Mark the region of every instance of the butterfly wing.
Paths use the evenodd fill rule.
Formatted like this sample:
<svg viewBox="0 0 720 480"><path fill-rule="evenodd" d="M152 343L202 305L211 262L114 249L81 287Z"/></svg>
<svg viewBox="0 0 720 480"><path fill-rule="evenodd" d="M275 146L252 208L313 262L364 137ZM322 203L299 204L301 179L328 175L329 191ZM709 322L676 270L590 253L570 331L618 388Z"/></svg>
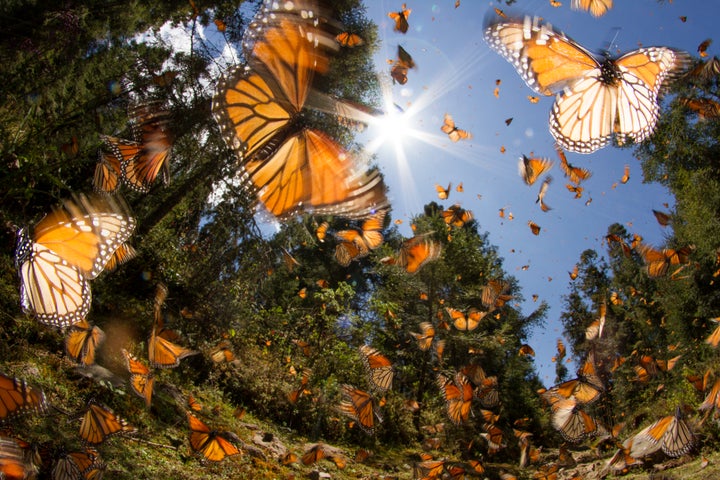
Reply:
<svg viewBox="0 0 720 480"><path fill-rule="evenodd" d="M93 180L93 187L96 192L115 193L120 185L120 181L122 173L121 161L113 154L109 154L100 152Z"/></svg>
<svg viewBox="0 0 720 480"><path fill-rule="evenodd" d="M391 388L394 374L392 364L388 358L381 354L378 350L367 345L362 345L360 351L362 360L369 377L370 382L376 390L383 392Z"/></svg>
<svg viewBox="0 0 720 480"><path fill-rule="evenodd" d="M16 378L10 377L0 373L0 424L20 414L31 411L41 411L45 410L46 406L44 393L41 390L28 386L25 381Z"/></svg>
<svg viewBox="0 0 720 480"><path fill-rule="evenodd" d="M572 85L580 79L599 76L600 65L590 52L559 32L554 31L549 24L542 24L538 18L525 17L524 21L499 22L491 23L485 28L484 36L487 44L512 64L530 88L543 95L550 95L561 92L565 87Z"/></svg>
<svg viewBox="0 0 720 480"><path fill-rule="evenodd" d="M151 373L148 367L141 362L133 355L123 348L122 351L126 359L126 366L131 375L129 382L131 388L135 394L144 399L147 407L150 408L154 384L154 377Z"/></svg>
<svg viewBox="0 0 720 480"><path fill-rule="evenodd" d="M376 417L379 423L382 419L374 407L373 399L368 393L355 388L350 385L343 385L342 390L345 399L338 405L338 411L354 419L365 432L369 434L373 433L376 426Z"/></svg>

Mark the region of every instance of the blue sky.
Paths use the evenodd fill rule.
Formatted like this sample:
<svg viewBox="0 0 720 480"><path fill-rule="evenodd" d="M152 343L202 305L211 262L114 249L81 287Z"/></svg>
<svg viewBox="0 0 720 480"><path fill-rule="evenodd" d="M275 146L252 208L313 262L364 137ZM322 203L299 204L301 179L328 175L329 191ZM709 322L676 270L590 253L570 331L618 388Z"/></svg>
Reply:
<svg viewBox="0 0 720 480"><path fill-rule="evenodd" d="M375 151L390 190L394 218L405 219L400 232L410 237L409 218L421 212L424 204L438 199L433 185L453 183L453 190L444 206L458 203L473 212L481 231L488 231L490 242L497 246L507 272L519 279L526 301L520 307L527 315L537 306L530 298L536 293L551 306L545 328L534 331L530 343L536 350L536 365L544 384L553 384L555 373L550 359L555 353L555 340L563 335L559 317L570 280L568 274L584 249L592 248L604 253L603 238L610 223L619 222L651 244L659 245L670 232L657 224L651 209L666 211L665 203L672 205L672 198L658 185L643 184L640 164L631 151L607 147L591 155L567 154L569 162L590 169L594 175L584 183L583 197L577 200L567 191L547 123L553 97L542 97L537 105L529 103L527 96L534 95L510 64L488 47L483 39L483 24L486 12L496 6L508 13L539 15L589 50L598 52L612 41L612 53L623 53L641 46L659 45L682 49L696 55L696 47L713 33L720 4L696 0L660 4L654 0L615 0L616 6L600 19L570 9L570 0L563 0L559 8L552 7L548 0L519 0L513 10L495 2L463 0L457 9L454 0L408 1L410 30L404 35L393 31L393 22L386 13L399 10L403 1L366 0L367 16L378 24L381 44L375 58L376 69L389 81L388 59L394 59L400 44L412 55L418 67L409 71L407 85L389 85L393 101L405 109L410 132L397 142L385 142ZM553 209L545 213L534 202L541 182L529 187L522 182L516 169L519 156L532 153L557 161L550 173L554 179L545 201ZM445 112L452 114L457 126L474 134L472 140L452 143L440 130ZM359 139L370 143L384 132L373 126ZM530 219L543 228L539 236L533 236L527 224ZM630 165L630 179L625 185L620 183L625 165ZM498 217L500 207L515 217L512 221ZM496 79L501 79L499 99L493 95ZM454 191L458 183L463 181L464 193ZM508 127L504 121L512 116L513 120ZM707 53L715 54L712 44Z"/></svg>

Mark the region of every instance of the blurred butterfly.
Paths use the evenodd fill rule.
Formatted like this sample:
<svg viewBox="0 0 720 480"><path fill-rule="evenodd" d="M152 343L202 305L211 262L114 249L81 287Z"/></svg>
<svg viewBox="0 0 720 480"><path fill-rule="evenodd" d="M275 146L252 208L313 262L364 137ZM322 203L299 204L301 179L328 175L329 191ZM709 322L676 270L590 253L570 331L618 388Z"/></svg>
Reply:
<svg viewBox="0 0 720 480"><path fill-rule="evenodd" d="M671 220L671 216L668 214L664 212L658 211L653 209L652 211L657 221L661 226L668 226Z"/></svg>
<svg viewBox="0 0 720 480"><path fill-rule="evenodd" d="M514 65L529 87L543 95L557 95L550 117L550 132L562 148L581 153L590 153L607 145L614 136L620 144L631 140L640 143L654 131L659 113L658 96L662 84L671 74L684 69L691 59L687 54L664 47L641 48L614 59L607 56L599 60L583 47L539 19L526 17L524 21L494 22L485 28L485 39L490 46Z"/></svg>
<svg viewBox="0 0 720 480"><path fill-rule="evenodd" d="M188 412L187 414L190 430L190 446L193 451L202 455L206 460L218 462L229 456L239 454L240 450L226 438L227 434L224 434L211 429L195 416Z"/></svg>
<svg viewBox="0 0 720 480"><path fill-rule="evenodd" d="M539 235L540 231L541 231L541 227L534 222L532 221L528 221L528 225L533 235Z"/></svg>
<svg viewBox="0 0 720 480"><path fill-rule="evenodd" d="M552 176L547 176L542 183L536 199L536 203L539 203L542 211L546 212L552 209L544 201L544 197L546 196L549 186L552 181Z"/></svg>
<svg viewBox="0 0 720 480"><path fill-rule="evenodd" d="M435 336L435 329L433 325L429 322L423 322L419 325L421 333L410 332L411 335L417 340L420 350L425 351L429 350Z"/></svg>
<svg viewBox="0 0 720 480"><path fill-rule="evenodd" d="M425 461L418 462L413 465L413 478L422 479L433 479L440 478L445 468L446 462L445 460L423 460Z"/></svg>
<svg viewBox="0 0 720 480"><path fill-rule="evenodd" d="M482 294L481 301L485 307L491 310L503 307L508 300L512 299L512 295L506 293L510 285L506 282L498 280L490 280L486 285L482 287Z"/></svg>
<svg viewBox="0 0 720 480"><path fill-rule="evenodd" d="M118 266L123 264L136 257L137 253L135 249L128 243L122 243L116 250L110 258L106 264L104 270L109 272L115 270Z"/></svg>
<svg viewBox="0 0 720 480"><path fill-rule="evenodd" d="M458 310L447 307L445 309L450 318L453 322L454 327L461 331L472 331L478 327L482 319L486 314L486 312L482 312L474 308L469 309L467 313L464 313Z"/></svg>
<svg viewBox="0 0 720 480"><path fill-rule="evenodd" d="M352 33L347 32L343 32L335 36L336 41L342 46L351 48L363 45L364 41L359 35Z"/></svg>
<svg viewBox="0 0 720 480"><path fill-rule="evenodd" d="M88 404L85 414L83 415L80 427L80 436L83 441L89 444L94 445L104 442L106 438L118 434L131 433L135 431L134 427L130 426L125 420L116 415L113 411L108 408L98 404L91 400Z"/></svg>
<svg viewBox="0 0 720 480"><path fill-rule="evenodd" d="M227 27L224 21L216 18L215 20L214 18L214 22L219 32L223 33L224 32L225 32Z"/></svg>
<svg viewBox="0 0 720 480"><path fill-rule="evenodd" d="M552 168L554 162L546 158L529 158L524 155L520 159L518 165L518 171L524 182L528 185L533 185L538 178L544 173Z"/></svg>
<svg viewBox="0 0 720 480"><path fill-rule="evenodd" d="M262 28L256 29L254 38L245 44L245 55L251 67L238 66L225 73L218 83L213 101L213 114L226 141L241 159L241 170L255 196L271 214L282 219L303 211L338 214L358 218L386 202L384 186L378 172L367 175L359 170L354 157L325 133L305 126L305 122L298 121L307 100L315 72L326 72L330 62L319 45L336 46L336 42L316 26L282 9L282 14L271 11L260 21Z"/></svg>
<svg viewBox="0 0 720 480"><path fill-rule="evenodd" d="M697 48L697 50L700 56L704 58L707 57L707 49L710 45L712 43L712 39L707 39L702 42L701 42Z"/></svg>
<svg viewBox="0 0 720 480"><path fill-rule="evenodd" d="M134 393L144 400L148 408L150 408L154 384L154 377L147 366L126 350L122 348L122 352L126 360L126 366L130 374L129 384Z"/></svg>
<svg viewBox="0 0 720 480"><path fill-rule="evenodd" d="M589 170L578 167L568 163L567 158L565 154L562 149L557 149L558 155L561 161L561 168L568 179L573 183L577 185L582 181L588 179L592 174Z"/></svg>
<svg viewBox="0 0 720 480"><path fill-rule="evenodd" d="M376 249L382 244L383 240L382 230L387 210L383 209L365 219L363 223L360 231L352 229L337 231L336 236L339 241L335 253L336 260L343 266L348 266L351 261L365 256L372 250Z"/></svg>
<svg viewBox="0 0 720 480"><path fill-rule="evenodd" d="M441 245L430 238L426 235L421 235L405 240L401 246L397 263L409 273L415 273L427 262L437 259L443 251Z"/></svg>
<svg viewBox="0 0 720 480"><path fill-rule="evenodd" d="M380 392L384 392L391 388L394 373L392 364L388 358L382 354L376 349L367 345L362 345L360 349L361 358L366 371L369 377L369 381L372 388Z"/></svg>
<svg viewBox="0 0 720 480"><path fill-rule="evenodd" d="M535 356L535 352L533 348L529 345L525 344L522 344L519 350L519 355L526 355Z"/></svg>
<svg viewBox="0 0 720 480"><path fill-rule="evenodd" d="M301 460L304 465L310 465L318 461L326 456L326 454L323 443L318 443L307 450L303 455Z"/></svg>
<svg viewBox="0 0 720 480"><path fill-rule="evenodd" d="M120 245L128 240L135 227L135 220L127 215L125 206L108 197L90 197L78 196L72 201L66 201L61 209L56 209L37 223L31 236L26 227L17 230L17 244L15 252L15 264L21 280L20 295L23 310L34 314L40 322L59 327L67 327L84 319L91 307L91 293L88 281L98 276Z"/></svg>
<svg viewBox="0 0 720 480"><path fill-rule="evenodd" d="M447 188L445 188L438 184L435 184L435 186L437 193L439 199L444 200L448 199L452 185L452 183L449 183Z"/></svg>
<svg viewBox="0 0 720 480"><path fill-rule="evenodd" d="M681 98L680 102L698 115L700 120L714 119L720 117L720 103L712 99L699 97L701 98Z"/></svg>
<svg viewBox="0 0 720 480"><path fill-rule="evenodd" d="M202 410L203 407L201 403L197 401L193 395L188 395L187 403L189 408L194 411L198 411Z"/></svg>
<svg viewBox="0 0 720 480"><path fill-rule="evenodd" d="M444 211L441 214L446 224L459 228L463 226L473 218L472 212L468 210L462 209L459 204L455 204Z"/></svg>
<svg viewBox="0 0 720 480"><path fill-rule="evenodd" d="M697 409L701 411L710 410L714 408L716 409L720 409L720 379L717 379L710 391L705 398L701 404Z"/></svg>
<svg viewBox="0 0 720 480"><path fill-rule="evenodd" d="M579 265L577 264L575 264L572 271L570 272L568 272L571 280L575 280L578 277L579 273Z"/></svg>
<svg viewBox="0 0 720 480"><path fill-rule="evenodd" d="M231 348L232 347L231 343L227 340L221 340L210 352L210 357L213 362L217 364L223 363L227 363L231 362L235 359L235 355Z"/></svg>
<svg viewBox="0 0 720 480"><path fill-rule="evenodd" d="M444 116L444 122L441 127L441 131L447 134L451 141L456 142L462 139L469 139L473 136L468 132L464 130L457 128L453 119L451 115L446 113Z"/></svg>
<svg viewBox="0 0 720 480"><path fill-rule="evenodd" d="M403 33L407 33L409 27L407 19L411 12L411 9L407 9L407 4L403 3L400 11L396 12L389 12L388 15L395 23L394 30Z"/></svg>
<svg viewBox="0 0 720 480"><path fill-rule="evenodd" d="M327 234L327 231L329 227L329 223L327 222L322 222L317 228L315 232L317 238L321 243L324 242Z"/></svg>
<svg viewBox="0 0 720 480"><path fill-rule="evenodd" d="M621 183L624 184L628 182L630 178L630 169L629 165L625 165L624 169L624 173L622 178L621 179Z"/></svg>
<svg viewBox="0 0 720 480"><path fill-rule="evenodd" d="M177 367L182 359L201 352L188 349L180 346L167 339L164 335L169 330L161 329L156 324L153 328L148 344L148 348L149 352L148 356L150 367L164 369Z"/></svg>
<svg viewBox="0 0 720 480"><path fill-rule="evenodd" d="M396 58L391 69L391 76L393 81L403 85L407 83L407 74L410 69L416 66L412 57L402 46L398 46L397 60Z"/></svg>
<svg viewBox="0 0 720 480"><path fill-rule="evenodd" d="M613 0L571 0L571 8L575 10L579 10L588 11L595 17L599 17L605 14L608 10L612 8L613 4Z"/></svg>
<svg viewBox="0 0 720 480"><path fill-rule="evenodd" d="M91 365L95 363L95 354L96 348L105 340L105 334L99 327L90 325L85 319L70 327L65 339L65 346L68 356L75 362L84 365Z"/></svg>
<svg viewBox="0 0 720 480"><path fill-rule="evenodd" d="M382 422L382 418L377 410L375 406L375 401L371 395L350 385L341 385L344 399L338 406L338 411L343 414L348 416L356 421L363 431L369 434L373 434L376 424Z"/></svg>

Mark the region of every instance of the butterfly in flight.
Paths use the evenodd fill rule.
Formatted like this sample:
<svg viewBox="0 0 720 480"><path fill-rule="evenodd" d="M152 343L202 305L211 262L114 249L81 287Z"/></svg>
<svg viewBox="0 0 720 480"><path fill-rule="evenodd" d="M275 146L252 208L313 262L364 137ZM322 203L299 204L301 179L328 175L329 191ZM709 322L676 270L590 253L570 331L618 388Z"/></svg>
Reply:
<svg viewBox="0 0 720 480"><path fill-rule="evenodd" d="M527 17L523 20L511 21L491 21L485 28L485 39L489 45L513 65L530 88L543 95L557 95L550 117L550 132L562 148L579 153L591 153L605 146L614 138L621 144L629 141L640 142L649 137L655 128L659 113L658 96L665 81L686 68L690 60L689 54L664 47L647 47L632 51L616 59L606 55L599 59L580 45L538 18Z"/></svg>

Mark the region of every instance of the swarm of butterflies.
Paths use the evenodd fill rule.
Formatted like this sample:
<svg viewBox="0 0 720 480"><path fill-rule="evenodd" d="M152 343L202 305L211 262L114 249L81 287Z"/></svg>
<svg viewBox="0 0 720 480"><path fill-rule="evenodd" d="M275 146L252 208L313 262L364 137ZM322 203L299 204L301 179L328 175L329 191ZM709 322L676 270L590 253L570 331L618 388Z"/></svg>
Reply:
<svg viewBox="0 0 720 480"><path fill-rule="evenodd" d="M238 158L238 175L262 209L280 220L304 213L340 216L358 224L336 232L336 261L345 266L379 248L389 204L383 179L325 132L307 126L302 117L306 107L341 112L354 107L312 89L314 75L327 72L335 49L361 46L363 40L331 19L311 0L279 4L267 0L242 39L245 64L229 69L218 82L211 110L226 141ZM123 185L140 194L151 190L158 177L168 181L173 139L170 114L159 101L132 104L128 112L132 139L104 135L94 178L96 196L77 195L36 223L33 229L21 228L17 231L16 265L20 278L20 296L23 309L42 323L65 330L67 355L80 364L91 365L105 334L86 320L92 301L89 281L135 256L129 242L137 223L120 197L112 195ZM554 137L569 190L579 197L590 172L568 163L562 150L589 154L611 143L641 142L653 133L659 114L658 98L667 83L685 70L690 60L688 54L666 47L643 47L614 59L607 55L599 58L539 18L510 19L499 9L487 19L483 36L491 48L508 60L536 94L556 96L549 118L550 133ZM469 419L475 399L481 404L485 439L491 454L507 446L505 435L491 409L499 405L498 380L473 363L453 374L439 373L436 380L452 424L461 425ZM602 396L606 389L591 354L575 378L541 393L551 410L552 424L568 443L576 443L590 436L615 435L582 409ZM79 436L85 447L82 451L54 451L49 469L55 479L100 478L106 467L95 447L114 435L131 434L137 430L106 406L90 399L81 417ZM161 310L167 290L160 286L157 293L155 321L149 338L147 364L128 350L123 350L132 390L150 407L156 369L175 368L183 358L200 353L179 345L180 335L165 327ZM660 449L675 458L690 451L698 441L679 406L673 414L660 419L622 443L609 465L619 471ZM381 420L382 395L391 388L394 372L390 360L375 348L362 346L359 353L369 378L370 392L344 384L338 410L371 434ZM17 415L44 412L49 407L43 392L21 380L0 373L0 423L10 423ZM48 458L17 437L0 436L0 478L23 478L35 475ZM213 430L188 410L190 448L207 460L216 461L241 453L231 433ZM486 311L445 308L449 320L458 330L472 331L486 315L510 300L505 283L491 280L481 294ZM405 241L398 254L381 260L414 273L441 254L440 246L428 232ZM659 251L647 245L630 246L641 252L651 277L664 275L671 266L686 266L691 248ZM414 467L417 479L483 474L482 464L424 459ZM532 185L553 166L549 159L522 156L518 167L524 183ZM413 335L422 351L432 351L441 362L444 344L428 321ZM400 46L390 74L397 83L406 84L408 70L416 66L411 55ZM612 0L572 0L572 6L600 16L612 7ZM462 227L473 215L456 205L441 213L448 227ZM529 439L532 434L514 428L523 464L538 456ZM441 130L454 142L473 138L446 113ZM719 115L718 104L698 99L686 99L687 106L706 118ZM405 3L399 11L389 13L397 32L407 33L410 10ZM720 380L702 403L700 410L720 409ZM233 361L228 345L219 345L211 354L214 362ZM544 199L552 179L546 175L536 199L542 211L550 210ZM703 65L695 74L716 76L720 70L716 59ZM302 459L309 464L324 455L322 446L314 446ZM588 330L588 339L602 337L603 315ZM557 466L544 466L536 478L557 478ZM299 397L307 386L311 372L307 371L290 399ZM324 221L315 233L322 243L330 226ZM720 327L707 341L715 346L720 342ZM187 407L196 412L202 408L192 398ZM535 354L526 344L519 354ZM648 362L645 371L664 367ZM530 221L532 232L539 235L540 227Z"/></svg>

